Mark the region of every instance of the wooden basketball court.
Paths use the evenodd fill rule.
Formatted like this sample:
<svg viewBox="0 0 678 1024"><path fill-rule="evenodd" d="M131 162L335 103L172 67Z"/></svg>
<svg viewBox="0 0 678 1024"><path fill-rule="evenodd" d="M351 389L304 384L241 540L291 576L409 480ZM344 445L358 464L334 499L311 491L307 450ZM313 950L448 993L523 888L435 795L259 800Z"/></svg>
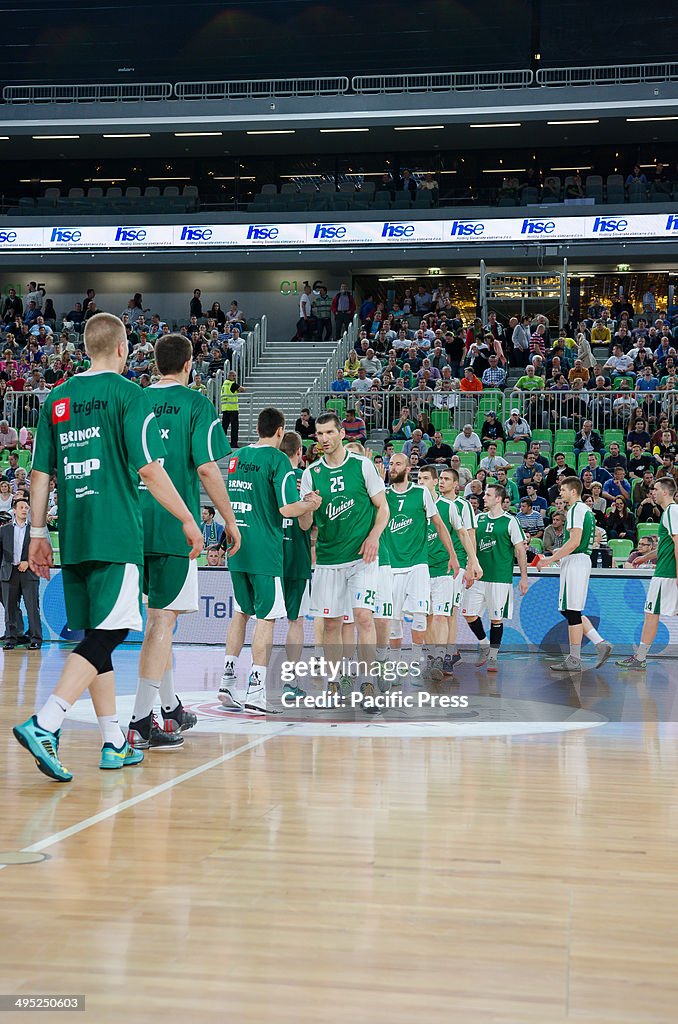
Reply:
<svg viewBox="0 0 678 1024"><path fill-rule="evenodd" d="M1 992L86 996L86 1013L60 1011L57 1020L80 1022L318 1022L518 1024L676 1022L678 1001L677 943L678 731L669 718L676 681L675 662L651 661L646 683L618 675L610 661L601 672L587 671L580 687L548 679L548 665L536 658L503 657L497 685L470 664L462 664L455 692L473 694L477 708L506 707L506 713L408 723L358 715L348 721L228 720L213 706L221 672L222 650L186 647L176 652L176 686L201 717L180 751L151 751L141 767L106 773L97 770L100 741L86 699L74 707L62 734L63 762L76 776L70 785L53 784L40 774L9 732L51 690L67 652L54 645L40 654L12 652L1 662L5 757L0 851L34 851L47 859L0 868L2 925ZM139 649L116 653L123 716L129 713ZM557 709L523 724L511 695L531 679L537 703ZM2 1020L25 1020L26 1013L10 1012Z"/></svg>

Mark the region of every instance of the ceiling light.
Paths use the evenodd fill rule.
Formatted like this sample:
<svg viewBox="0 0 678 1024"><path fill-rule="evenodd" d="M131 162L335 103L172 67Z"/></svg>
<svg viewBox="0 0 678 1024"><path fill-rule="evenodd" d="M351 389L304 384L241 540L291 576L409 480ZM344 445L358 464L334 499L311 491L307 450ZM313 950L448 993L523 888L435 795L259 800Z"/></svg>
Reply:
<svg viewBox="0 0 678 1024"><path fill-rule="evenodd" d="M281 135L294 134L296 130L285 130L280 129L276 130L250 130L246 131L246 135Z"/></svg>
<svg viewBox="0 0 678 1024"><path fill-rule="evenodd" d="M422 125L418 126L410 126L394 127L394 131L399 131L440 130L444 129L445 125Z"/></svg>
<svg viewBox="0 0 678 1024"><path fill-rule="evenodd" d="M600 123L598 119L582 119L580 120L573 120L551 121L546 121L547 125L552 125L554 126L561 125L594 124Z"/></svg>
<svg viewBox="0 0 678 1024"><path fill-rule="evenodd" d="M46 184L59 184L63 182L63 179L39 179L39 183Z"/></svg>
<svg viewBox="0 0 678 1024"><path fill-rule="evenodd" d="M592 166L579 165L575 167L551 167L550 170L553 171L579 171L586 170L584 171L592 170Z"/></svg>
<svg viewBox="0 0 678 1024"><path fill-rule="evenodd" d="M366 127L354 127L350 128L330 128L320 129L320 133L362 133L369 132L370 129Z"/></svg>
<svg viewBox="0 0 678 1024"><path fill-rule="evenodd" d="M85 183L105 183L114 184L127 181L127 178L91 178L89 179L85 179Z"/></svg>
<svg viewBox="0 0 678 1024"><path fill-rule="evenodd" d="M625 118L627 122L646 122L669 121L678 120L678 115L665 116L636 117Z"/></svg>
<svg viewBox="0 0 678 1024"><path fill-rule="evenodd" d="M508 168L486 169L483 170L482 173L500 173L504 174L526 172L527 169L523 167L524 168Z"/></svg>
<svg viewBox="0 0 678 1024"><path fill-rule="evenodd" d="M211 180L220 181L230 181L234 180L249 181L255 181L257 176L241 176L237 180L235 175L218 176L214 175Z"/></svg>
<svg viewBox="0 0 678 1024"><path fill-rule="evenodd" d="M122 134L103 134L102 138L111 139L117 139L146 138L151 137L150 133L126 133Z"/></svg>
<svg viewBox="0 0 678 1024"><path fill-rule="evenodd" d="M157 176L153 177L149 177L147 181L189 181L191 180L190 176Z"/></svg>
<svg viewBox="0 0 678 1024"><path fill-rule="evenodd" d="M8 141L10 137L6 136L0 136L0 141Z"/></svg>
<svg viewBox="0 0 678 1024"><path fill-rule="evenodd" d="M196 131L192 132L174 132L175 137L213 137L222 136L224 132L218 131Z"/></svg>
<svg viewBox="0 0 678 1024"><path fill-rule="evenodd" d="M61 140L74 139L78 139L81 137L78 135L35 135L31 137L35 140Z"/></svg>
<svg viewBox="0 0 678 1024"><path fill-rule="evenodd" d="M472 128L498 128L519 127L523 124L519 122L513 123L498 123L476 124L470 124L469 127Z"/></svg>

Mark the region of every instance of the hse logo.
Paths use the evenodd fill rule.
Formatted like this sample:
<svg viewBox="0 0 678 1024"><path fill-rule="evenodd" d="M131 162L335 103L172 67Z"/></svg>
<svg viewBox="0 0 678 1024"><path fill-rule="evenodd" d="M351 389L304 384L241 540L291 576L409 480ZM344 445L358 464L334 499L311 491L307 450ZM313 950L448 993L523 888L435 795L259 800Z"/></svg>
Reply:
<svg viewBox="0 0 678 1024"><path fill-rule="evenodd" d="M478 236L484 234L485 225L480 223L461 221L453 221L450 231L451 236L465 237L472 236Z"/></svg>
<svg viewBox="0 0 678 1024"><path fill-rule="evenodd" d="M261 225L250 225L247 234L247 240L266 241L277 239L280 230L276 227Z"/></svg>
<svg viewBox="0 0 678 1024"><path fill-rule="evenodd" d="M670 231L674 231L678 229L678 216L674 214L670 214L667 219L665 230ZM0 233L0 241L3 239Z"/></svg>
<svg viewBox="0 0 678 1024"><path fill-rule="evenodd" d="M317 224L315 228L314 235L314 239L328 240L343 239L346 235L346 227L342 226L323 224Z"/></svg>
<svg viewBox="0 0 678 1024"><path fill-rule="evenodd" d="M623 233L628 228L628 220L624 218L610 218L596 217L594 222L593 229L593 233Z"/></svg>
<svg viewBox="0 0 678 1024"><path fill-rule="evenodd" d="M382 234L382 238L394 238L399 239L404 238L408 238L414 235L415 231L415 226L410 224L395 224L387 222L383 224Z"/></svg>
<svg viewBox="0 0 678 1024"><path fill-rule="evenodd" d="M543 220L527 218L523 220L521 235L534 235L551 234L555 229L555 222L551 220Z"/></svg>
<svg viewBox="0 0 678 1024"><path fill-rule="evenodd" d="M118 227L115 236L115 241L124 243L139 242L144 242L147 238L147 229L126 227Z"/></svg>
<svg viewBox="0 0 678 1024"><path fill-rule="evenodd" d="M61 244L78 243L82 238L82 232L78 230L62 228L53 228L51 234L51 242Z"/></svg>
<svg viewBox="0 0 678 1024"><path fill-rule="evenodd" d="M14 243L17 239L17 235L16 231L0 231L0 244L10 243Z"/></svg>
<svg viewBox="0 0 678 1024"><path fill-rule="evenodd" d="M71 401L70 397L66 397L55 402L52 407L52 423L55 424L70 420L71 411L70 410L70 405Z"/></svg>
<svg viewBox="0 0 678 1024"><path fill-rule="evenodd" d="M78 478L89 477L95 471L100 469L100 460L95 458L86 460L82 462L69 462L67 458L64 459L64 473L66 478Z"/></svg>
<svg viewBox="0 0 678 1024"><path fill-rule="evenodd" d="M184 226L181 231L180 240L192 242L207 241L211 240L213 233L211 228L196 226Z"/></svg>

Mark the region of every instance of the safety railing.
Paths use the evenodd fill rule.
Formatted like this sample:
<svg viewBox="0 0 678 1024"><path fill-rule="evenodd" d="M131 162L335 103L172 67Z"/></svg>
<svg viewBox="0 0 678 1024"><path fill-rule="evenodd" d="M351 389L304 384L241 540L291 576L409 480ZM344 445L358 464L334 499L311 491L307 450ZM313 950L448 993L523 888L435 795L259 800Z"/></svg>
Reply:
<svg viewBox="0 0 678 1024"><path fill-rule="evenodd" d="M95 83L91 84L25 85L5 85L2 90L3 102L11 104L41 104L56 103L60 104L106 102L145 102L171 99L174 87L169 83L121 83L110 84Z"/></svg>
<svg viewBox="0 0 678 1024"><path fill-rule="evenodd" d="M266 315L263 315L260 321L246 337L240 349L234 353L232 368L236 373L238 382L243 383L258 364L267 346L268 340L268 324Z"/></svg>
<svg viewBox="0 0 678 1024"><path fill-rule="evenodd" d="M524 88L530 86L533 81L533 72L529 70L499 70L497 71L474 71L462 72L356 76L351 81L351 89L358 94L452 92Z"/></svg>
<svg viewBox="0 0 678 1024"><path fill-rule="evenodd" d="M180 100L241 99L272 98L343 95L349 88L349 80L345 77L266 79L237 81L189 82L176 83L174 87L174 96Z"/></svg>
<svg viewBox="0 0 678 1024"><path fill-rule="evenodd" d="M535 81L539 86L556 87L638 84L650 82L678 81L678 62L662 62L625 65L549 68L541 68L536 72Z"/></svg>

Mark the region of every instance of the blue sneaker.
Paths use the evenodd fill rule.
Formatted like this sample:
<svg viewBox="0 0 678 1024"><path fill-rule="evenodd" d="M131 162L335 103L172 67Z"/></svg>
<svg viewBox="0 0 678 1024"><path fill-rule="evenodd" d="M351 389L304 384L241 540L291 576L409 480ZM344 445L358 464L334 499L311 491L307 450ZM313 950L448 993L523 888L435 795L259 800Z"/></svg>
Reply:
<svg viewBox="0 0 678 1024"><path fill-rule="evenodd" d="M143 751L132 747L127 741L119 748L117 748L111 743L105 743L102 748L99 769L115 770L120 769L126 766L133 766L142 762L144 758Z"/></svg>
<svg viewBox="0 0 678 1024"><path fill-rule="evenodd" d="M454 674L455 656L451 655L447 653L444 658L442 667L443 675L449 677L453 676ZM457 660L461 660L460 655Z"/></svg>
<svg viewBox="0 0 678 1024"><path fill-rule="evenodd" d="M286 696L291 700L301 699L307 696L307 693L300 687L290 684L285 684L282 691L282 696Z"/></svg>
<svg viewBox="0 0 678 1024"><path fill-rule="evenodd" d="M39 770L48 777L58 782L70 782L74 776L61 763L58 756L59 733L52 733L40 727L37 721L37 717L33 715L25 722L13 728L13 733L18 742L34 757Z"/></svg>

